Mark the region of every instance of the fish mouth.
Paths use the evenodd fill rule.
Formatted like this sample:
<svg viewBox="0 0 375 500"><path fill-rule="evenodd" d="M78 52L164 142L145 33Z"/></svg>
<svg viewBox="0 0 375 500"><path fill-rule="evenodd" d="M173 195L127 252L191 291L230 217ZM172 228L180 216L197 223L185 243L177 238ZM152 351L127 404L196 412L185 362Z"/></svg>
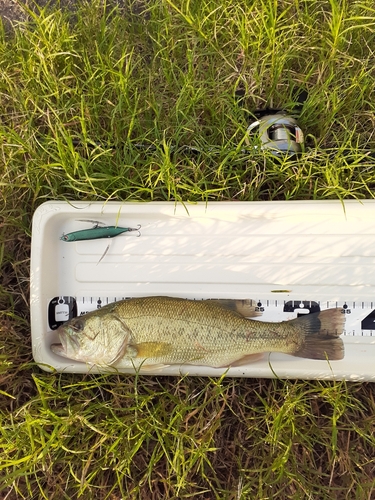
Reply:
<svg viewBox="0 0 375 500"><path fill-rule="evenodd" d="M66 353L64 346L60 343L55 343L50 345L52 352L62 357L63 357L67 358Z"/></svg>
<svg viewBox="0 0 375 500"><path fill-rule="evenodd" d="M53 353L65 358L68 358L68 349L69 339L67 333L63 330L58 329L58 335L60 342L61 343L52 343L50 347Z"/></svg>

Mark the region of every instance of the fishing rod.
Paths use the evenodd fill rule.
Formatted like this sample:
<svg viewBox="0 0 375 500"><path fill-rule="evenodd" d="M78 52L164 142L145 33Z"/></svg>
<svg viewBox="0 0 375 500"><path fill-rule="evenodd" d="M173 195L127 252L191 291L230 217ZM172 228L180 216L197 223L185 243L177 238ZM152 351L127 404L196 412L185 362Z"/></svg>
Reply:
<svg viewBox="0 0 375 500"><path fill-rule="evenodd" d="M232 148L232 151L246 155L261 153L268 151L274 156L298 156L303 151L304 135L295 118L285 110L281 108L268 108L264 109L257 109L251 113L255 119L247 128L244 146L240 148ZM202 148L188 145L180 146L171 145L167 147L172 153L185 154L195 156L203 153L213 155L219 155L223 149L219 146L210 146ZM151 154L161 149L163 145L158 145L139 142L131 143L131 147L146 154ZM240 88L235 91L235 99L240 108L248 115L249 111L245 110L244 102L245 98L245 91ZM304 102L307 98L307 92L303 91L298 91L295 96L296 103L294 107L297 112L301 110ZM99 142L94 143L87 146L95 147L100 146L112 149L118 149L118 145L109 145ZM82 142L78 139L72 139L73 146L81 146Z"/></svg>
<svg viewBox="0 0 375 500"><path fill-rule="evenodd" d="M260 117L248 126L245 141L245 146L240 149L231 147L231 151L247 155L251 155L268 151L274 156L280 157L285 155L293 157L302 154L304 138L303 133L295 118L289 115L284 110L267 110L267 114L263 114L263 110L256 110L253 116ZM213 155L219 155L222 151L221 146L210 146L202 148L188 145L178 146L173 145L168 147L171 152L181 154L192 156L196 156L203 153ZM152 154L161 149L163 145L159 145L143 143L138 142L131 145L134 149L147 154ZM106 145L100 142L96 142L88 146L104 146L111 149L118 149L117 145ZM82 144L79 139L73 139L73 146L79 146ZM254 145L250 143L254 141Z"/></svg>
<svg viewBox="0 0 375 500"><path fill-rule="evenodd" d="M282 108L272 108L256 109L250 112L245 105L246 96L243 87L235 90L235 101L248 118L249 113L253 118L246 130L246 136L243 141L244 145L240 148L231 148L230 151L249 156L255 156L267 153L275 159L298 159L305 152L311 152L315 148L306 148L304 134L296 119L301 113L308 96L308 91L298 88L292 92L292 111ZM172 153L196 157L201 154L218 155L222 152L222 147L218 146L199 147L186 145L180 146L171 145L167 148ZM132 148L145 154L152 154L163 149L163 144L157 145L150 143L137 142L130 144ZM375 152L368 149L362 149L363 159L375 159ZM119 146L96 142L88 146L95 147L100 146L118 150ZM337 155L337 150L334 148L322 150L332 157ZM79 146L83 143L78 139L73 139L73 146ZM350 156L351 150L342 150L343 156Z"/></svg>

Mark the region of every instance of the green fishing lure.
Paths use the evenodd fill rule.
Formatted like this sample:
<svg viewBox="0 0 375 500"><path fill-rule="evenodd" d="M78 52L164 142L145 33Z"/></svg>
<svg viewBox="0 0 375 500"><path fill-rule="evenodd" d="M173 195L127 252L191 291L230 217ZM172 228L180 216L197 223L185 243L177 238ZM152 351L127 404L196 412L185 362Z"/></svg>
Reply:
<svg viewBox="0 0 375 500"><path fill-rule="evenodd" d="M93 222L96 224L93 228L75 231L67 234L63 234L60 239L67 242L79 241L100 239L107 238L113 238L117 236L126 232L138 231L140 237L140 231L141 224L136 228L132 228L128 227L126 228L115 226L107 226L99 227L100 222L92 221L87 222Z"/></svg>

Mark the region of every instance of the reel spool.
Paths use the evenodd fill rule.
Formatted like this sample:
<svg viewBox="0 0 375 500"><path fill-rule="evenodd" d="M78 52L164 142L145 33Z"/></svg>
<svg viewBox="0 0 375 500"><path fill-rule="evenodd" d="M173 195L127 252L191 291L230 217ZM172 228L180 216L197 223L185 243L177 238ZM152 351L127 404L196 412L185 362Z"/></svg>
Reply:
<svg viewBox="0 0 375 500"><path fill-rule="evenodd" d="M250 125L247 130L250 135L257 131L260 142L260 146L255 146L256 149L264 150L268 150L273 154L277 156L284 155L298 155L302 152L302 148L304 140L304 135L296 120L282 111L277 113L267 114L261 117Z"/></svg>
<svg viewBox="0 0 375 500"><path fill-rule="evenodd" d="M261 151L269 151L275 156L297 156L303 151L304 135L295 118L283 109L265 108L267 109L258 109L250 113L258 119L248 126L247 130L248 136L257 134L259 141L253 148ZM304 104L308 97L307 91L300 88L295 88L293 92L293 113L298 115L302 110ZM241 86L235 90L235 97L239 106L245 110L245 102L246 96L245 91Z"/></svg>

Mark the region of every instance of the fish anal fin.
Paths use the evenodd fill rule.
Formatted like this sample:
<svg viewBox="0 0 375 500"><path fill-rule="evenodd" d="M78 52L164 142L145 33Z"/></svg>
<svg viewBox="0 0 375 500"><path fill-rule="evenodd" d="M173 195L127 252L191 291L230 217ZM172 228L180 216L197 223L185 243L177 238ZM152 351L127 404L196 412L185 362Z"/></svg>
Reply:
<svg viewBox="0 0 375 500"><path fill-rule="evenodd" d="M248 354L240 358L233 362L229 363L224 366L220 366L223 367L237 367L242 366L253 363L263 358L264 357L264 353L256 353L252 354Z"/></svg>
<svg viewBox="0 0 375 500"><path fill-rule="evenodd" d="M143 372L160 371L170 366L170 365L159 363L161 364L142 364L139 369L140 369L141 374Z"/></svg>
<svg viewBox="0 0 375 500"><path fill-rule="evenodd" d="M258 311L257 301L250 299L208 299L210 303L212 303L218 306L229 310L235 312L244 317L248 318L260 316L262 313Z"/></svg>

